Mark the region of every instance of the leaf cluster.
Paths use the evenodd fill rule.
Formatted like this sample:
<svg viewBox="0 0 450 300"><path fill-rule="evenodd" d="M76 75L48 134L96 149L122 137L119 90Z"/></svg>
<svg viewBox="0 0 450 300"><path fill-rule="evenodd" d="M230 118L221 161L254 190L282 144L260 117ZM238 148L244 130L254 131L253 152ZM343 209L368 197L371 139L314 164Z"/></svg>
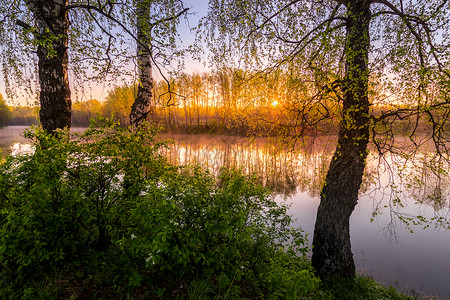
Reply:
<svg viewBox="0 0 450 300"><path fill-rule="evenodd" d="M22 155L7 158L0 168L0 199L2 208L0 218L1 297L39 298L58 297L116 297L134 296L139 298L182 297L203 293L208 296L243 297L280 297L305 295L318 286L319 282L305 265L306 237L301 230L290 227L292 219L287 213L287 207L273 202L267 190L256 184L254 177L243 176L238 170L223 170L218 179L197 167L171 167L160 154L161 147L167 147L166 143L157 141L155 136L157 129L147 126L134 130L125 129L112 122L104 126L92 126L83 133L70 138L67 132L62 131L54 135L48 135L39 129L26 133L34 142L35 152L31 155Z"/></svg>

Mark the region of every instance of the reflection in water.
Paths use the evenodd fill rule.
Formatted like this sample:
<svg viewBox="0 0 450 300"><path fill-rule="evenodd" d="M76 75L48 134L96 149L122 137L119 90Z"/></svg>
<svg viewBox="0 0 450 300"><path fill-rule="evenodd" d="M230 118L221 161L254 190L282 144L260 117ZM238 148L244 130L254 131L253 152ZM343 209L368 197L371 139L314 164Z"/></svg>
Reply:
<svg viewBox="0 0 450 300"><path fill-rule="evenodd" d="M222 167L242 169L246 174L256 174L260 182L271 189L275 195L281 195L288 198L299 192L307 194L311 197L318 197L337 141L336 136L314 137L293 149L285 150L277 148L268 138L258 138L251 140L241 137L209 135L163 135L162 137L173 141L169 148L164 150L164 154L171 163L182 165L199 164L209 170L212 174L217 175ZM404 165L404 161L398 162L399 156L395 156L395 163L385 158L376 158L373 153L369 157L360 191L360 195L373 192L373 189L390 186L390 182L398 181L398 176L399 165Z"/></svg>
<svg viewBox="0 0 450 300"><path fill-rule="evenodd" d="M240 168L247 174L255 173L261 183L270 188L275 195L291 198L298 193L304 193L311 197L318 197L336 144L336 138L327 136L308 140L293 150L286 151L277 147L266 138L257 138L251 141L245 138L213 135L164 135L163 138L170 138L174 142L164 152L170 162L179 165L200 164L214 175L218 174L221 167ZM413 156L386 154L379 156L373 150L369 155L359 195L372 200L372 217L377 216L377 220L383 222L382 227L390 238L396 239L396 230L399 222L410 226L416 224L424 226L431 224L441 227L449 227L447 215L450 190L449 177L447 173L450 168L448 162L430 155L417 153Z"/></svg>
<svg viewBox="0 0 450 300"><path fill-rule="evenodd" d="M3 156L11 154L12 150L11 146L16 143L30 143L27 139L23 137L23 133L26 128L28 128L28 126L10 126L6 127L0 128L0 149Z"/></svg>
<svg viewBox="0 0 450 300"><path fill-rule="evenodd" d="M217 175L222 167L233 168L239 168L247 174L255 173L261 183L267 186L276 194L290 197L299 191L308 193L312 197L319 195L319 191L327 170L335 145L335 139L324 138L308 141L293 151L284 151L277 148L265 138L259 138L252 141L241 137L231 137L208 135L164 135L163 138L172 138L174 142L164 153L171 163L182 165L199 164L209 170L212 174Z"/></svg>
<svg viewBox="0 0 450 300"><path fill-rule="evenodd" d="M434 220L437 226L444 225L448 219L450 187L449 166L448 161L425 154L406 156L387 154L380 158L372 151L368 158L366 170L360 192L360 200L351 218L351 230L352 248L356 261L363 261L358 266L359 271L366 270L377 279L388 284L397 284L402 291L409 291L413 288L429 295L439 293L439 297L450 299L450 288L448 284L448 274L450 274L450 262L447 258L450 247L449 231L429 229L423 230L410 222L414 235L397 220L403 216L407 222L407 216L419 215ZM249 174L256 172L260 182L268 186L275 192L277 201L287 201L292 203L291 211L297 219L296 226L300 226L307 232L313 232L320 188L323 182L336 142L335 137L322 137L307 141L293 151L284 151L269 143L266 138L255 138L251 143L247 138L210 135L161 135L163 139L171 138L175 142L163 151L172 163L184 165L198 163L217 175L221 167L238 168ZM12 144L26 142L19 134L26 128L14 128L16 135L0 130L0 146L10 153ZM383 213L372 222L369 221L373 214ZM393 237L400 243L390 243Z"/></svg>
<svg viewBox="0 0 450 300"><path fill-rule="evenodd" d="M423 155L412 165L405 169L405 178L404 189L412 199L413 199L418 203L427 204L433 207L435 211L441 211L448 207L449 202L450 186L449 174L450 166L449 161L445 160L441 157L431 157L428 155Z"/></svg>
<svg viewBox="0 0 450 300"><path fill-rule="evenodd" d="M391 219L385 221L384 229L392 238L396 239L396 231L398 220L409 229L416 225L421 227L450 228L449 208L450 182L449 173L450 167L449 161L444 157L435 155L431 152L425 152L412 155L399 155L387 154L369 162L376 170L377 177L372 186L369 193L375 201L374 214L385 211Z"/></svg>

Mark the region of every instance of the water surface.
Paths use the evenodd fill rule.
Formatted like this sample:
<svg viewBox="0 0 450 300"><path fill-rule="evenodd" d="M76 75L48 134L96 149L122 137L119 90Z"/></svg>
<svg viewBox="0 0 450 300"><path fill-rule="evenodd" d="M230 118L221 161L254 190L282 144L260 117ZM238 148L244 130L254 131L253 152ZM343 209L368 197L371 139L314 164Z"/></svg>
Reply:
<svg viewBox="0 0 450 300"><path fill-rule="evenodd" d="M450 232L442 228L415 226L408 228L399 220L398 216L419 215L428 217L443 216L448 220L450 188L448 180L440 180L420 167L421 157L415 163L415 168L401 169L406 165L413 163L395 155L388 155L382 161L371 151L360 193L360 200L351 218L351 242L357 268L360 273L369 274L386 285L392 285L409 294L433 295L443 299L450 299L450 262L448 258L450 247ZM336 137L321 137L310 141L292 151L279 150L265 139L255 139L252 143L247 138L209 135L173 135L168 137L174 139L175 143L167 150L166 155L171 162L179 164L200 163L216 175L222 166L242 168L247 173L258 172L261 182L270 187L274 191L277 201L285 201L292 204L291 212L297 219L295 225L303 228L309 235L311 242L319 199L320 187L325 177L329 162L335 149ZM437 187L442 192L439 203L430 201L429 197ZM424 186L414 186L417 177L423 182ZM395 197L401 197L403 208L395 202ZM381 214L372 220L373 213L377 208ZM392 193L391 183L397 185L397 193Z"/></svg>
<svg viewBox="0 0 450 300"><path fill-rule="evenodd" d="M450 232L444 229L431 227L424 229L420 226L405 227L397 218L403 214L422 215L427 217L440 216L448 219L450 187L448 180L438 178L416 164L394 155L387 156L385 161L381 161L371 152L361 189L359 202L351 218L351 235L352 247L358 272L371 275L386 285L393 285L404 292L438 296L442 299L450 299L450 262L448 258L450 247ZM171 138L175 142L164 152L170 161L177 164L188 164L199 163L210 170L213 174L217 174L221 167L237 167L248 173L258 172L260 181L271 188L277 201L285 201L292 204L291 211L297 219L295 225L300 226L307 232L311 241L319 198L319 191L328 167L336 142L336 137L322 137L311 140L291 151L286 151L278 148L264 138L255 139L251 143L247 138L212 135L161 135L165 138ZM20 134L26 127L14 126L0 129L0 146L4 154L10 152L13 144L27 142ZM373 211L378 208L382 214L371 221ZM401 197L405 207L396 206L396 196ZM397 194L392 194L392 183L396 183ZM403 174L403 183L399 181L398 172ZM415 186L416 179L424 184ZM423 160L428 158L424 155Z"/></svg>

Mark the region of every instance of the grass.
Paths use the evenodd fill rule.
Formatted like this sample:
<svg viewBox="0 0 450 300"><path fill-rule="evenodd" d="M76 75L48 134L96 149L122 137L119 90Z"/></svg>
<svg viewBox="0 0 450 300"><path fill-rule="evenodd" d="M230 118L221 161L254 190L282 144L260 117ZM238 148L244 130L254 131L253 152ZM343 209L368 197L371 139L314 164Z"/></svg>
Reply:
<svg viewBox="0 0 450 300"><path fill-rule="evenodd" d="M288 207L273 201L268 190L257 184L256 177L243 175L239 170L223 170L217 178L197 167L172 167L157 151L165 145L154 141L155 130L128 131L112 125L101 130L92 128L83 134L84 142L61 139L38 130L34 133L36 150L33 154L9 158L0 168L0 299L409 299L392 288L386 288L366 277L320 281L311 268L307 255L310 251L305 234L301 229L291 227L292 217L287 214Z"/></svg>
<svg viewBox="0 0 450 300"><path fill-rule="evenodd" d="M393 287L386 288L370 277L358 275L352 279L335 278L322 283L307 295L293 298L289 298L267 295L259 297L245 298L236 297L231 291L232 285L222 289L217 286L218 282L213 282L209 279L195 279L187 285L180 286L178 293L173 295L174 299L198 300L203 299L210 299L214 300L225 299L312 299L320 299L328 300L337 299L361 300L406 299L422 299L417 296L413 297L402 294ZM164 286L143 286L132 293L122 292L119 296L112 286L108 286L106 274L98 274L92 269L90 274L84 273L88 270L68 270L63 273L48 275L44 278L28 285L28 289L21 295L10 294L12 299L119 299L163 299L167 299L167 294Z"/></svg>
<svg viewBox="0 0 450 300"><path fill-rule="evenodd" d="M352 279L334 278L322 283L316 294L312 295L309 299L352 299L356 300L359 299L363 300L374 299L413 299L413 298L400 293L393 287L386 288L372 278L362 275L358 275Z"/></svg>

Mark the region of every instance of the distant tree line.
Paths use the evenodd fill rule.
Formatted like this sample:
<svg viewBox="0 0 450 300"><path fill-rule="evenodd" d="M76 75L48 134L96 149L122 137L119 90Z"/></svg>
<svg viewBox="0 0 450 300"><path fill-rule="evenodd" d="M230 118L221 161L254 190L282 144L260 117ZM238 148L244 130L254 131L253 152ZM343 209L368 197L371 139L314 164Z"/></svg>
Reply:
<svg viewBox="0 0 450 300"><path fill-rule="evenodd" d="M284 133L288 135L299 135L318 131L330 133L335 131L339 110L330 103L325 105L314 102L301 101L307 97L296 87L298 79L295 74L284 71L280 71L260 76L237 69L223 69L219 71L188 74L183 74L175 78L171 78L168 85L166 81L155 82L153 89L154 95L154 102L153 107L147 117L148 121L162 126L167 130L178 132L199 132L270 135ZM130 112L138 90L138 85L125 85L113 89L103 102L94 99L80 102L74 102L72 112L72 126L87 126L90 120L99 115L119 121L122 126L130 126ZM326 117L327 122L322 122L320 127L316 126L319 119L323 121ZM303 115L302 121L294 117L299 114Z"/></svg>
<svg viewBox="0 0 450 300"><path fill-rule="evenodd" d="M4 126L8 123L11 116L11 114L10 110L6 104L1 94L0 95L0 127Z"/></svg>
<svg viewBox="0 0 450 300"><path fill-rule="evenodd" d="M340 116L340 108L333 99L328 102L322 98L315 101L306 90L300 88L304 83L295 72L282 70L260 75L237 69L222 69L221 71L186 74L170 79L170 86L165 81L155 82L154 89L155 100L151 111L147 116L148 121L162 126L168 131L190 133L208 132L218 133L299 136L307 134L336 134ZM89 126L90 120L101 116L114 119L124 126L130 126L130 118L131 108L136 98L138 88L138 84L118 86L111 90L103 102L95 99L73 102L71 125L77 127ZM0 124L9 125L25 125L38 124L38 109L33 107L8 107L4 104L0 108ZM388 105L378 104L371 107L371 115L376 116L392 108ZM407 121L396 121L397 132L407 132L410 127ZM371 95L374 99L383 96L374 90ZM428 130L425 123L422 130ZM1 116L6 113L8 117Z"/></svg>
<svg viewBox="0 0 450 300"><path fill-rule="evenodd" d="M29 125L38 124L38 108L29 106L8 106L4 100L3 96L0 93L0 127L6 126L17 125Z"/></svg>
<svg viewBox="0 0 450 300"><path fill-rule="evenodd" d="M169 86L166 81L154 82L154 102L153 107L147 117L147 121L161 125L168 130L178 132L204 132L246 134L254 133L267 135L285 133L289 135L296 134L300 135L309 132L334 132L339 112L332 102L325 104L312 101L304 101L308 97L297 87L298 81L297 74L285 71L279 71L261 76L256 74L237 69L224 69L214 72L183 74L169 80ZM96 100L74 103L72 114L72 126L87 126L90 118L100 115L119 121L123 126L130 126L130 110L137 93L137 85L115 87L102 103ZM300 114L304 117L300 120L294 117ZM319 120L326 120L317 126Z"/></svg>

